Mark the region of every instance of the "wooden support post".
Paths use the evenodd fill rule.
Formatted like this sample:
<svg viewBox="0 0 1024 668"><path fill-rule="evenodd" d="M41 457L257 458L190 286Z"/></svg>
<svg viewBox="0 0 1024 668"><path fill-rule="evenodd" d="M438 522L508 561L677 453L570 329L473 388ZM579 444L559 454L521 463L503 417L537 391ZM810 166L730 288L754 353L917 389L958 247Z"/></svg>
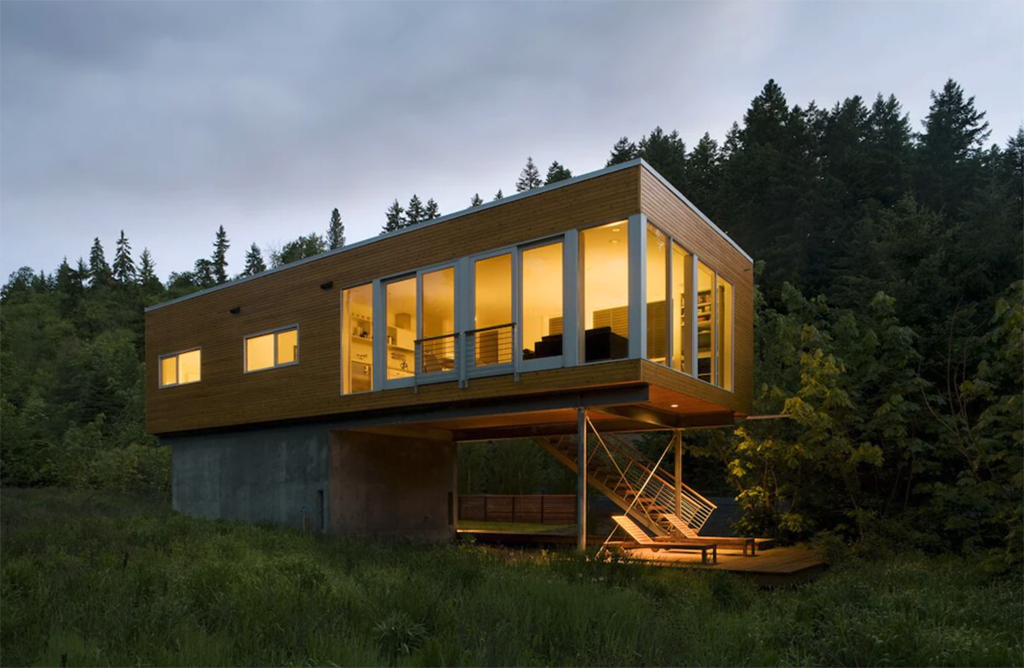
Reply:
<svg viewBox="0 0 1024 668"><path fill-rule="evenodd" d="M577 523L578 535L577 548L582 551L586 549L587 527L586 513L587 509L587 439L586 412L585 408L577 408L577 436L578 440L577 449Z"/></svg>
<svg viewBox="0 0 1024 668"><path fill-rule="evenodd" d="M680 430L675 430L673 434L673 438L675 442L675 462L674 479L675 514L681 518L681 507L682 485L681 479L682 473L682 440Z"/></svg>

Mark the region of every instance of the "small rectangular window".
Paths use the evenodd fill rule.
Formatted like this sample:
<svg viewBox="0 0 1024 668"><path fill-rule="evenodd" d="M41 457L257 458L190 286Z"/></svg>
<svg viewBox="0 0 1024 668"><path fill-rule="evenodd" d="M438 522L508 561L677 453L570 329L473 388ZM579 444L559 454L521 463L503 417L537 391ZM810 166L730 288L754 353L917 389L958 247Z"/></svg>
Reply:
<svg viewBox="0 0 1024 668"><path fill-rule="evenodd" d="M296 325L282 330L246 337L245 342L245 371L250 372L291 365L298 363L298 330Z"/></svg>
<svg viewBox="0 0 1024 668"><path fill-rule="evenodd" d="M198 382L201 380L201 353L200 349L196 349L160 357L160 370L159 387L168 387Z"/></svg>

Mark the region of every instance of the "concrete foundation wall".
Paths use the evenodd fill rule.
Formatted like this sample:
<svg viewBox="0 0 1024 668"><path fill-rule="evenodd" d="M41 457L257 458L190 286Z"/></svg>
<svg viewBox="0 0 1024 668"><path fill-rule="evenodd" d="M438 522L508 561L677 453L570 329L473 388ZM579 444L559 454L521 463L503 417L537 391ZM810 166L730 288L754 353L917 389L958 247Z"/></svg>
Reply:
<svg viewBox="0 0 1024 668"><path fill-rule="evenodd" d="M412 538L441 541L455 537L457 502L456 448L453 441L352 432L334 432L331 444L331 531L339 534L381 539L398 538Z"/></svg>
<svg viewBox="0 0 1024 668"><path fill-rule="evenodd" d="M308 517L311 531L323 530L327 527L328 465L330 432L322 427L294 426L230 433L167 438L161 440L172 447L172 503L175 510L192 516L229 519L250 522L268 521L299 529L303 529L303 507Z"/></svg>

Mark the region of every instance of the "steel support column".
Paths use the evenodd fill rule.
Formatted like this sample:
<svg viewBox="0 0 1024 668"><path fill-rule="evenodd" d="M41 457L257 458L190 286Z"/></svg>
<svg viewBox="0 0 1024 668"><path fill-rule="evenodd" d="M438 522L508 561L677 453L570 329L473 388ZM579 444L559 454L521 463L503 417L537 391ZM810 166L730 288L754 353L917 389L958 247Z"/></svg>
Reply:
<svg viewBox="0 0 1024 668"><path fill-rule="evenodd" d="M586 409L581 407L577 409L577 509L576 507L578 536L577 547L581 552L586 549L587 528L587 440Z"/></svg>
<svg viewBox="0 0 1024 668"><path fill-rule="evenodd" d="M682 484L681 480L682 472L682 443L681 432L674 429L673 436L675 451L674 484L674 490L675 506L674 511L676 515L681 517L680 508L681 510Z"/></svg>

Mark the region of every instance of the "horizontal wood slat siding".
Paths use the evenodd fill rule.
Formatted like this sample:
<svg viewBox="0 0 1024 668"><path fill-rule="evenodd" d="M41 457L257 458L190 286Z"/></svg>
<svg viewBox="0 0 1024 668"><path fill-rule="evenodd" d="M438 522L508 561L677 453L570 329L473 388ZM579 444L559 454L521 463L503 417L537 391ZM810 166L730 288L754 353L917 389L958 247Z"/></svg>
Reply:
<svg viewBox="0 0 1024 668"><path fill-rule="evenodd" d="M734 286L734 393L726 392L696 380L675 375L663 377L674 380L673 388L685 392L700 392L694 395L733 409L738 413L749 414L752 409L753 379L753 268L751 262L645 168L641 168L641 210L653 224L674 237L688 250L698 255L705 264L714 269ZM645 370L645 377L660 377L655 371L653 376Z"/></svg>
<svg viewBox="0 0 1024 668"><path fill-rule="evenodd" d="M409 403L421 403L424 397L438 395L437 390L422 388L418 398L410 390L340 397L340 289L377 278L548 235L589 224L622 220L639 211L639 166L595 178L409 232L147 312L146 317L146 366L147 430L156 434L220 426L307 417L395 404L392 397L402 397ZM243 374L243 336L295 323L300 324L298 365ZM194 384L158 389L158 355L196 346L202 347L202 381ZM488 386L504 384L495 378L471 382L472 391L446 394L441 400L469 398ZM526 378L522 384L502 389L514 394L529 391ZM318 286L332 280L333 288L325 291ZM638 369L634 368L631 380L638 380ZM228 312L240 307L237 316Z"/></svg>

